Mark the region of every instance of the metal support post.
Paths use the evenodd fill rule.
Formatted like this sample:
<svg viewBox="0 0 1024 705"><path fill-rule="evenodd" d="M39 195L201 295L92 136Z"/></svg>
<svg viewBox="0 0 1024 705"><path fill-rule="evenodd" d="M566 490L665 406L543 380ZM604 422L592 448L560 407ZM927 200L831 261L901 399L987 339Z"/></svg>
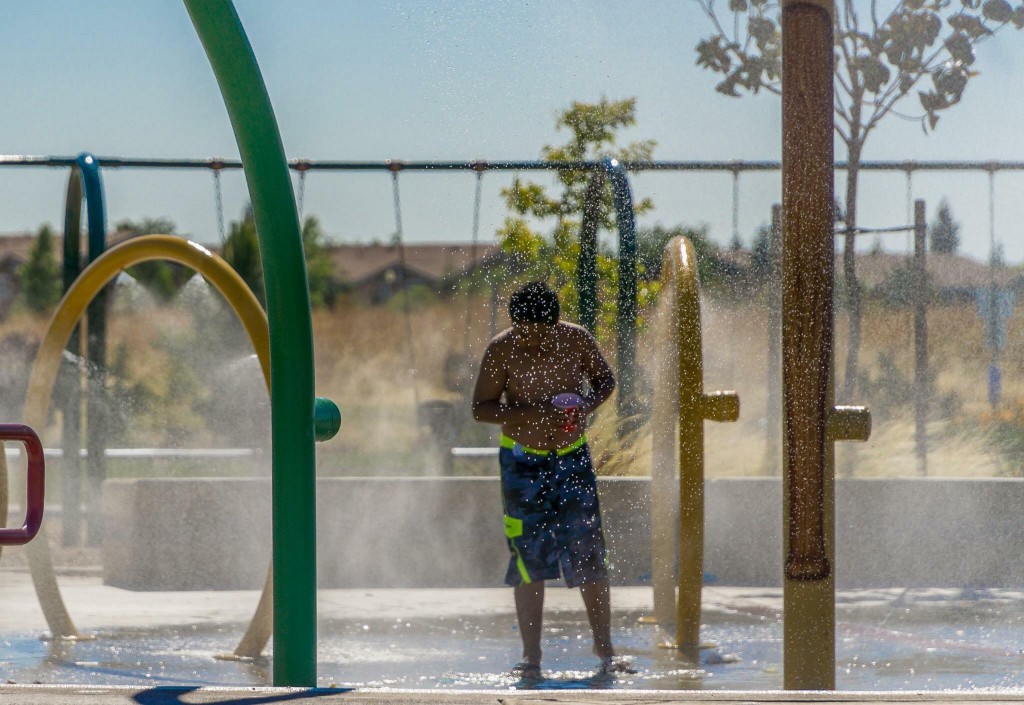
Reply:
<svg viewBox="0 0 1024 705"><path fill-rule="evenodd" d="M306 271L297 211L280 133L257 62L231 0L184 0L219 84L238 144L251 198L265 278L270 337L272 426L273 580L275 650L272 679L277 686L316 686L316 533L313 355L311 314Z"/></svg>
<svg viewBox="0 0 1024 705"><path fill-rule="evenodd" d="M929 383L927 341L927 318L928 292L926 262L926 219L925 202L917 199L914 203L914 253L913 257L914 287L914 323L913 327L915 367L914 373L915 383L914 391L915 413L915 442L919 476L927 476L927 422L929 399Z"/></svg>
<svg viewBox="0 0 1024 705"><path fill-rule="evenodd" d="M834 190L833 141L833 8L831 0L782 0L782 128L783 318L782 327L784 442L783 492L785 571L783 584L784 622L783 632L784 688L828 690L835 688L834 507L834 440L867 437L871 419L864 408L834 408L833 369L833 297L834 277L833 214Z"/></svg>
<svg viewBox="0 0 1024 705"><path fill-rule="evenodd" d="M772 204L769 240L769 269L767 299L768 319L767 387L766 406L766 446L763 466L765 475L778 476L781 464L780 452L781 418L781 337L782 333L781 314L782 244L781 204Z"/></svg>

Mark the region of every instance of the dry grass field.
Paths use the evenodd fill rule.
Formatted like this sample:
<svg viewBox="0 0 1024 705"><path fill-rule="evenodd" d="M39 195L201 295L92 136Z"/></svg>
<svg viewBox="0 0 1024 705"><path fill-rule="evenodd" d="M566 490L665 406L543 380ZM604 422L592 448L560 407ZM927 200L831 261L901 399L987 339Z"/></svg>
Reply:
<svg viewBox="0 0 1024 705"><path fill-rule="evenodd" d="M427 300L413 307L407 318L398 304L373 307L349 303L314 313L317 394L334 399L343 411L342 430L336 439L318 447L321 474L428 474L442 471L430 430L417 422L416 403L443 399L455 412L454 443L482 447L493 443L494 430L471 423L466 405L478 359L490 336L490 302L459 297L452 300ZM121 349L123 375L147 401L134 407L124 442L133 445L232 445L241 442L264 443L269 411L256 367L241 361L253 353L239 328L215 316L197 314L194 306L119 308L112 317L109 334L111 358ZM1021 476L1024 445L1024 330L1010 322L1006 347L1002 352L1004 404L994 411L987 402L986 374L991 353L982 346L982 326L972 306L934 307L929 314L929 353L934 376L933 414L929 422L929 476ZM741 418L736 424L706 423L706 474L711 477L777 474L777 462L765 457L767 315L760 303L710 299L704 301L705 390L735 390L741 397ZM908 397L913 374L910 312L870 304L865 317L862 354L864 381L856 398L843 401L872 407L875 431L865 444L839 444L837 465L840 475L862 477L916 476L917 468L913 436L913 410ZM617 439L613 400L596 418L591 435L602 474L646 475L650 472L650 434L645 424L628 440ZM17 314L0 324L0 340L38 341L46 321ZM661 343L656 323L642 332L639 347L641 389L648 388L653 356ZM455 473L488 474L496 471L494 458L455 460ZM28 373L16 361L18 346L4 345L7 379L18 379ZM839 363L845 349L845 318L837 313L836 348ZM243 426L221 431L223 416L242 416ZM59 415L44 435L54 442ZM504 312L498 312L498 328L508 324ZM601 340L610 357L615 341ZM233 399L240 385L247 387L242 399Z"/></svg>

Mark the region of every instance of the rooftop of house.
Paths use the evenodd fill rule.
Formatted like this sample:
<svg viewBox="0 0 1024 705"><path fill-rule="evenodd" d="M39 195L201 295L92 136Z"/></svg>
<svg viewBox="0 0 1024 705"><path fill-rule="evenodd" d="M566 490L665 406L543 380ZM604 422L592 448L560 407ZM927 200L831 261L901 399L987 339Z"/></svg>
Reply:
<svg viewBox="0 0 1024 705"><path fill-rule="evenodd" d="M992 268L989 264L962 255L929 253L926 260L926 267L932 286L941 289L954 289L963 290L983 288L990 286L993 276L998 286L1006 286L1022 276L1018 268L1004 267ZM864 287L871 289L879 287L898 269L906 266L912 261L908 255L880 252L872 252L857 255L857 269L858 279Z"/></svg>
<svg viewBox="0 0 1024 705"><path fill-rule="evenodd" d="M37 237L37 233L6 233L0 235L0 256L13 256L25 262ZM133 237L132 233L121 231L114 231L108 234L107 247L117 244ZM54 249L59 259L63 246L63 238L61 233L54 233ZM82 242L86 242L86 237L83 233Z"/></svg>
<svg viewBox="0 0 1024 705"><path fill-rule="evenodd" d="M336 273L348 282L357 283L399 265L403 258L409 271L437 280L479 264L499 253L499 246L492 241L473 246L468 243L410 243L401 248L393 244L329 244L327 249ZM927 267L933 286L945 289L974 289L990 286L993 270L988 264L962 255L930 253L927 258ZM861 284L870 290L879 287L899 268L908 264L911 258L907 255L885 252L871 252L857 254L857 273ZM26 259L36 237L34 233L0 234L0 258L16 258L22 262ZM1022 278L1020 267L1000 267L993 272L999 286L1008 286ZM749 263L749 251L722 249L722 257L742 266ZM109 244L115 244L133 236L128 232L112 232L109 237ZM55 237L55 250L60 253L63 239L58 233ZM837 266L841 254L837 252Z"/></svg>
<svg viewBox="0 0 1024 705"><path fill-rule="evenodd" d="M439 280L450 274L460 272L479 264L499 251L496 243L481 243L474 247L467 243L413 243L400 248L396 245L372 244L368 245L350 244L331 245L328 250L336 272L345 280L355 283L375 275L400 264L403 258L408 269L430 278Z"/></svg>

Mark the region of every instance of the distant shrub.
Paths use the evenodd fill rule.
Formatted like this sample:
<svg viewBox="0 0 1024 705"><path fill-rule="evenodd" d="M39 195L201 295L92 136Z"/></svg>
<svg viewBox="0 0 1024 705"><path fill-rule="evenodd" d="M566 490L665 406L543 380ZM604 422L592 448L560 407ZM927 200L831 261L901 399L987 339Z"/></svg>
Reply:
<svg viewBox="0 0 1024 705"><path fill-rule="evenodd" d="M18 269L17 274L24 303L34 313L48 313L60 299L62 285L60 268L54 253L54 235L49 225L45 225L40 228L36 239L29 252L27 261Z"/></svg>

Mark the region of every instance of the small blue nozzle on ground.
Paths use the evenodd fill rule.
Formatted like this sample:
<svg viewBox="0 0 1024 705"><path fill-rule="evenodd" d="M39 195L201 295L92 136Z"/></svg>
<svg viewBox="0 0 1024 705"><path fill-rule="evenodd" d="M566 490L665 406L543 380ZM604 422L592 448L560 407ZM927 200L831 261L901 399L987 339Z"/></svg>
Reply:
<svg viewBox="0 0 1024 705"><path fill-rule="evenodd" d="M340 408L331 400L324 397L316 397L314 404L314 432L316 442L323 442L331 439L340 431L341 419Z"/></svg>

